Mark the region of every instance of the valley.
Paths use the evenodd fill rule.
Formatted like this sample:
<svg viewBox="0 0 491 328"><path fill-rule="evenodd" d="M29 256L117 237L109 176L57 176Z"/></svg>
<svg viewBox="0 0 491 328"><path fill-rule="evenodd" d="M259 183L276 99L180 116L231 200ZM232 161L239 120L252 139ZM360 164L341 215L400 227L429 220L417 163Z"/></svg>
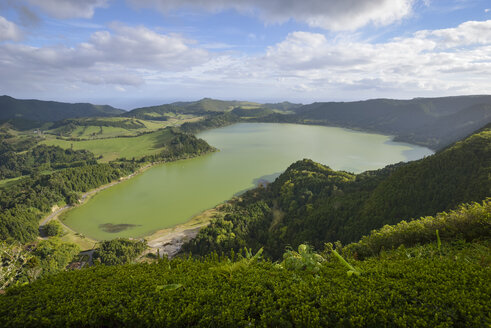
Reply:
<svg viewBox="0 0 491 328"><path fill-rule="evenodd" d="M221 128L209 130L196 135L220 151L202 157L164 164L151 168L144 173L97 194L88 203L62 215L61 220L71 228L89 237L99 240L111 239L118 237L144 237L159 229L167 228L184 223L193 216L255 186L261 180L271 182L293 161L299 158L310 158L330 166L334 169L355 172L378 169L390 164L418 159L431 154L429 149L407 144L392 142L390 137L386 136L356 132L338 128L285 124L255 123L241 123ZM135 145L141 149L145 147L144 143L135 140ZM111 228L120 224L120 229Z"/></svg>
<svg viewBox="0 0 491 328"><path fill-rule="evenodd" d="M0 301L10 313L3 312L7 325L29 321L33 311L13 310L9 304L25 305L31 286L39 299L60 291L49 282L67 278L67 268L80 270L69 277L74 280L73 291L92 292L82 285L87 281L109 286L91 274L104 270L104 274L129 276L151 282L151 290L182 293L183 288L197 292L242 295L244 276L260 283L255 287L266 298L279 273L290 285L307 280L313 289L336 276L337 283L347 287L359 278L372 287L359 291L356 297L365 298L375 288L384 288L387 280L376 278L375 272L407 272L407 265L416 265L418 269L409 273L407 283L417 280L419 272L430 272L437 262L446 273L439 278L446 284L442 292L463 291L478 285L489 268L489 257L490 133L488 104L472 104L486 99L484 96L402 101L371 101L337 105L332 103L304 105L286 103L265 104L207 99L137 109L114 116L114 108L86 105L88 114L69 119L54 110L50 115L61 115L61 120L40 122L6 117L0 127L0 251L13 257L3 259L7 274L0 276L5 296L0 295ZM146 275L153 270L163 272L162 266L184 268L180 279L166 271L164 280L152 280ZM152 303L143 284L136 288L134 296L148 308ZM119 296L105 294L91 297L98 302L117 302L132 310ZM74 323L54 314L39 314L57 325ZM216 281L222 279L221 288L209 283L202 287L192 284L198 277ZM92 305L83 305L78 298L70 312L78 321L80 308L92 309ZM420 292L428 303L442 305L426 288ZM480 293L472 293L473 303L482 306L487 287ZM487 319L476 311L475 321L465 314L463 320L477 325ZM129 281L111 279L112 288L118 290ZM393 322L380 313L388 304L372 306L384 321ZM435 323L416 306L410 309L430 323ZM109 115L89 116L93 108L109 111ZM253 316L263 316L270 303L264 303ZM367 317L365 309L353 309L371 323L381 323ZM401 124L414 109L419 113L405 125ZM335 305L324 303L325 311L336 313ZM456 275L475 278L459 282L452 279ZM399 290L393 296L415 301ZM154 315L168 323L175 322L166 316ZM201 313L201 306L193 306L192 313ZM315 313L318 307L314 305L305 313ZM243 303L227 300L228 307ZM223 323L237 316L218 318ZM453 300L452 311L461 311ZM463 293L458 299L470 300ZM316 295L326 296L320 289ZM132 320L121 319L125 325Z"/></svg>

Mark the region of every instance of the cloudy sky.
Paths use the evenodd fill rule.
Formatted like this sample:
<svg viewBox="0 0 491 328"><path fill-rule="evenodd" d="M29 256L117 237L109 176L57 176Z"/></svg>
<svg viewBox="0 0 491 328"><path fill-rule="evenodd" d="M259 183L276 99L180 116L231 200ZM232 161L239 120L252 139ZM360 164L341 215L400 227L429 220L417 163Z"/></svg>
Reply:
<svg viewBox="0 0 491 328"><path fill-rule="evenodd" d="M194 100L207 97L265 102L287 101L309 103L316 101L353 100L384 97L400 99L451 95L491 93L491 3L486 0L200 0L0 0L0 93L15 97L76 102L105 103L126 109L181 100Z"/></svg>

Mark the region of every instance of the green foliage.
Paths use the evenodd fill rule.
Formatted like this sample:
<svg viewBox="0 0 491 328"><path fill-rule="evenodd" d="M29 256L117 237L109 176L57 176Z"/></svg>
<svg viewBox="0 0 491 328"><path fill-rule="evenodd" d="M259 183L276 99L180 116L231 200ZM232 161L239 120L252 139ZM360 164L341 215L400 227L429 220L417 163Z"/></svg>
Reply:
<svg viewBox="0 0 491 328"><path fill-rule="evenodd" d="M229 280L231 280L233 276L236 272L246 270L250 266L256 263L262 259L263 248L259 249L259 250L254 256L251 249L244 248L245 257L239 252L239 258L236 262L227 258L220 264L209 269L216 272Z"/></svg>
<svg viewBox="0 0 491 328"><path fill-rule="evenodd" d="M63 229L60 223L54 220L52 220L45 225L44 224L43 230L44 234L49 237L58 236L62 235Z"/></svg>
<svg viewBox="0 0 491 328"><path fill-rule="evenodd" d="M228 112L220 114L211 115L204 120L199 121L195 122L188 122L181 125L180 130L186 133L197 133L204 130L226 126L240 121L240 117L232 113Z"/></svg>
<svg viewBox="0 0 491 328"><path fill-rule="evenodd" d="M41 276L46 276L64 270L67 266L80 251L79 246L71 243L64 243L55 238L49 238L51 239L40 241L32 253L35 256L39 259L41 270L42 268Z"/></svg>
<svg viewBox="0 0 491 328"><path fill-rule="evenodd" d="M93 255L94 259L99 259L102 264L109 265L115 265L128 263L132 263L147 247L146 241L131 240L127 239L120 238L108 241L99 242Z"/></svg>
<svg viewBox="0 0 491 328"><path fill-rule="evenodd" d="M408 222L403 221L393 226L387 225L378 230L374 230L368 235L363 237L359 242L350 244L344 250L352 254L356 254L360 259L379 254L381 250L389 250L403 245L407 247L434 241L445 240L463 239L469 241L479 238L491 238L491 198L487 198L482 204L477 203L461 205L457 210L453 211L439 213L433 217L429 216Z"/></svg>
<svg viewBox="0 0 491 328"><path fill-rule="evenodd" d="M27 252L23 248L19 243L10 244L0 240L0 290L4 289L20 279L32 256Z"/></svg>
<svg viewBox="0 0 491 328"><path fill-rule="evenodd" d="M13 151L7 151L0 154L0 179L11 178L23 175L27 175L38 172L64 168L82 166L97 163L93 154L85 150L80 150L76 151L69 149L64 149L54 146L39 145L26 152L21 153L17 153Z"/></svg>
<svg viewBox="0 0 491 328"><path fill-rule="evenodd" d="M298 271L306 271L312 273L316 273L320 271L322 264L325 260L322 256L313 252L311 248L308 245L302 244L298 246L298 253L290 249L286 251L283 255L283 261L280 265L286 269Z"/></svg>
<svg viewBox="0 0 491 328"><path fill-rule="evenodd" d="M302 270L285 270L268 261L258 261L235 270L232 275L224 274L215 268L230 264L230 260L214 254L200 260L179 258L169 261L164 259L157 263L116 266L100 266L48 276L31 284L7 289L6 295L0 295L0 327L102 326L109 327L132 326L154 326L177 327L192 326L235 327L261 326L274 327L484 327L490 321L489 300L491 289L489 282L489 265L481 262L482 255L491 253L489 247L474 243L454 245L442 242L442 257L437 253L434 245L429 245L424 249L408 249L389 252L383 257L354 262L364 273L355 279L347 276L345 266L336 260L323 262L316 274ZM419 251L424 252L424 256L406 256Z"/></svg>
<svg viewBox="0 0 491 328"><path fill-rule="evenodd" d="M198 156L215 150L215 148L211 147L207 142L202 139L196 138L195 136L173 131L173 138L166 142L164 150L157 154L143 157L138 161L143 162L165 162Z"/></svg>
<svg viewBox="0 0 491 328"><path fill-rule="evenodd" d="M0 258L1 262L0 269L0 290L7 287L32 282L40 277L47 276L64 270L79 252L80 248L74 244L61 242L59 239L51 238L52 239L40 241L38 244L23 246L18 243L9 243L2 241L0 243Z"/></svg>

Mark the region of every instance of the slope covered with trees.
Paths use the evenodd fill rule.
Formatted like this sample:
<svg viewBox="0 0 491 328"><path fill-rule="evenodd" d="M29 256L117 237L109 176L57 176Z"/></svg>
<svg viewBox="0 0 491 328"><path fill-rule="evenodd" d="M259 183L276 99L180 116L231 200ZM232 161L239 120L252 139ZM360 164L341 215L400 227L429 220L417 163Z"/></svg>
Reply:
<svg viewBox="0 0 491 328"><path fill-rule="evenodd" d="M319 249L325 242L333 242L339 240L344 243L355 241L375 228L379 228L386 224L395 224L405 218L414 218L452 209L462 202L480 201L491 195L491 130L488 128L432 156L405 164L392 165L380 170L365 172L357 175L345 172L334 171L327 167L309 160L303 160L293 164L271 184L265 189L259 188L248 192L224 207L225 217L213 220L209 226L201 230L197 237L184 246L184 251L204 255L211 251L228 252L232 249L236 251L245 246L256 250L264 246L265 253L276 259L280 257L284 248L289 245L294 247L307 242Z"/></svg>
<svg viewBox="0 0 491 328"><path fill-rule="evenodd" d="M54 170L63 168L81 166L89 164L95 164L96 160L93 154L85 150L78 150L64 149L54 146L39 145L25 152L19 153L12 150L5 150L0 148L0 179L11 178L23 175L28 175L36 172Z"/></svg>
<svg viewBox="0 0 491 328"><path fill-rule="evenodd" d="M433 98L416 98L409 100L376 99L352 102L321 102L303 106L296 110L297 114L293 115L297 122L332 125L378 132L397 136L398 140L405 141L427 146L434 149L439 149L462 138L485 125L491 121L491 96L484 95L482 96L464 96Z"/></svg>

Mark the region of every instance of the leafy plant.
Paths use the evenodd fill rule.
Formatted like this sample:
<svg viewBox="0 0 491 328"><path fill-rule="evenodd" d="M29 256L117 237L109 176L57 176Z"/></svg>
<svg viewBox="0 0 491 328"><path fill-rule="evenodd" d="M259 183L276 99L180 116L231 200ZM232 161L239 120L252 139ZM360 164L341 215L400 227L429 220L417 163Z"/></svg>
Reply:
<svg viewBox="0 0 491 328"><path fill-rule="evenodd" d="M298 245L298 252L294 251L290 249L285 252L283 256L283 260L281 264L285 269L297 271L305 271L311 273L317 273L320 271L322 263L326 260L321 256L313 252L312 248L304 244Z"/></svg>

